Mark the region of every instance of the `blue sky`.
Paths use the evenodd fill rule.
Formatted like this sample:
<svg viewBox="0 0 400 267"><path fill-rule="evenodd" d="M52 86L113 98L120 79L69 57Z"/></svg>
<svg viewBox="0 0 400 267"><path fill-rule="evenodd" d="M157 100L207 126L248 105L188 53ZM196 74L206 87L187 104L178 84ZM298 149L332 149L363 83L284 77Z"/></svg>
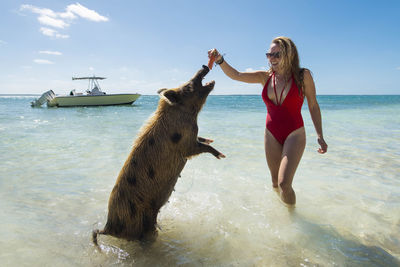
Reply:
<svg viewBox="0 0 400 267"><path fill-rule="evenodd" d="M104 1L94 0L64 1L54 0L21 1L1 0L0 8L0 94L21 94L28 93L39 94L52 88L58 94L68 93L72 88L82 92L88 87L85 81L72 81L70 77L94 75L108 77L100 84L106 93L137 92L143 94L155 94L158 89L176 87L185 82L207 61L207 50L215 47L225 54L225 60L240 71L266 69L268 65L265 54L272 39L278 36L288 36L295 42L299 50L301 65L312 70L317 87L317 94L400 94L400 1L343 1L309 0L299 1L205 0L201 1L181 0ZM251 85L233 81L226 77L218 67L214 67L205 80L217 80L213 94L260 94L261 85Z"/></svg>

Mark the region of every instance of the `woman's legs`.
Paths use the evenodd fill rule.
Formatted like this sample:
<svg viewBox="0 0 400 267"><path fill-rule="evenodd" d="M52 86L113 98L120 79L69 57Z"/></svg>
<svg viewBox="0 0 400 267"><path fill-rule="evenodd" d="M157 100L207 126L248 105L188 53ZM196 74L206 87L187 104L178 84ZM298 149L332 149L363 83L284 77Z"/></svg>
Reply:
<svg viewBox="0 0 400 267"><path fill-rule="evenodd" d="M305 131L303 127L292 132L287 138L283 146L279 143L271 133L266 128L264 141L265 147L265 152L268 166L270 170L273 187L277 190L279 186L281 200L288 204L295 204L296 200L295 193L292 187L292 183L295 172L303 154L306 142Z"/></svg>
<svg viewBox="0 0 400 267"><path fill-rule="evenodd" d="M274 189L278 190L278 178L279 168L281 160L282 151L283 147L266 128L265 130L264 142L265 148L265 153L268 166L271 174L272 184Z"/></svg>
<svg viewBox="0 0 400 267"><path fill-rule="evenodd" d="M285 203L293 205L296 203L296 198L295 193L292 187L292 184L295 173L304 151L306 143L306 139L304 127L303 127L294 131L287 137L283 146L280 164L278 176L278 183L280 191L281 198Z"/></svg>

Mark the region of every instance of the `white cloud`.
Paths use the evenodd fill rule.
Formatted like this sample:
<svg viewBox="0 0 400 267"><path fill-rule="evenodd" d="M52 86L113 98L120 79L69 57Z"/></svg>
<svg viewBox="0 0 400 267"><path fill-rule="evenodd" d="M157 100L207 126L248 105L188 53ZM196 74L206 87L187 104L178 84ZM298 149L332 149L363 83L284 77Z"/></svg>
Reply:
<svg viewBox="0 0 400 267"><path fill-rule="evenodd" d="M269 68L268 67L262 66L258 69L248 68L245 69L246 72L253 72L261 70L265 70Z"/></svg>
<svg viewBox="0 0 400 267"><path fill-rule="evenodd" d="M31 11L31 12L45 16L55 17L58 15L55 12L50 9L44 8L40 8L30 5L24 4L26 5L21 5L20 10L24 10L26 9Z"/></svg>
<svg viewBox="0 0 400 267"><path fill-rule="evenodd" d="M0 45L6 44L8 43L2 40L0 40Z"/></svg>
<svg viewBox="0 0 400 267"><path fill-rule="evenodd" d="M40 30L42 33L43 34L49 36L53 36L58 32L54 30L49 28L41 27Z"/></svg>
<svg viewBox="0 0 400 267"><path fill-rule="evenodd" d="M44 35L51 37L54 37L60 39L64 39L69 38L69 35L65 35L58 33L58 31L48 28L42 27L40 28L40 32Z"/></svg>
<svg viewBox="0 0 400 267"><path fill-rule="evenodd" d="M400 67L395 68L398 70L400 70Z"/></svg>
<svg viewBox="0 0 400 267"><path fill-rule="evenodd" d="M38 17L38 22L39 20L40 24L57 28L59 28L63 29L69 26L69 24L64 22L63 20L58 19L50 17L45 15L42 15Z"/></svg>
<svg viewBox="0 0 400 267"><path fill-rule="evenodd" d="M68 11L63 13L58 13L59 16L64 19L68 19L72 20L77 18L72 12Z"/></svg>
<svg viewBox="0 0 400 267"><path fill-rule="evenodd" d="M105 22L109 20L107 17L101 15L95 11L87 8L79 3L69 5L65 8L65 12L56 12L50 9L46 8L41 8L31 5L25 4L20 6L20 10L27 10L39 15L37 19L41 25L48 26L46 27L41 27L40 32L44 35L51 37L58 38L62 39L69 38L69 35L59 33L55 30L47 27L51 27L60 29L64 29L70 26L70 22L79 18L83 18L91 21L98 22Z"/></svg>
<svg viewBox="0 0 400 267"><path fill-rule="evenodd" d="M48 60L42 59L34 59L33 61L38 64L54 64L54 62Z"/></svg>
<svg viewBox="0 0 400 267"><path fill-rule="evenodd" d="M57 51L39 51L40 54L56 55L62 55L62 53Z"/></svg>
<svg viewBox="0 0 400 267"><path fill-rule="evenodd" d="M102 16L95 11L87 8L78 3L74 4L72 4L68 6L67 5L66 11L67 9L67 13L74 13L78 15L83 18L93 21L97 22L106 21L110 20L106 17Z"/></svg>

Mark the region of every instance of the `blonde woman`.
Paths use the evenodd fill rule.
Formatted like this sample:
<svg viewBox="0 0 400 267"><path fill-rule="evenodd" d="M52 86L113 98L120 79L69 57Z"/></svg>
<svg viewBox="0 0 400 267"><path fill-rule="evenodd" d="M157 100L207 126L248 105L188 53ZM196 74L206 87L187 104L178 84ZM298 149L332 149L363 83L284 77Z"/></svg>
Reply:
<svg viewBox="0 0 400 267"><path fill-rule="evenodd" d="M239 72L227 63L221 54L215 49L208 51L209 57L215 56L216 62L227 76L234 80L249 83L260 83L263 87L262 96L267 108L267 115L264 141L267 164L270 170L273 188L279 193L283 202L290 205L295 205L296 197L292 184L295 173L304 151L306 142L306 136L301 111L302 105L306 96L311 117L317 134L319 146L318 152L322 154L327 152L327 145L323 137L321 114L316 97L316 91L313 79L309 70L300 67L297 49L292 40L286 37L278 37L273 39L269 49L266 54L270 67L268 71Z"/></svg>

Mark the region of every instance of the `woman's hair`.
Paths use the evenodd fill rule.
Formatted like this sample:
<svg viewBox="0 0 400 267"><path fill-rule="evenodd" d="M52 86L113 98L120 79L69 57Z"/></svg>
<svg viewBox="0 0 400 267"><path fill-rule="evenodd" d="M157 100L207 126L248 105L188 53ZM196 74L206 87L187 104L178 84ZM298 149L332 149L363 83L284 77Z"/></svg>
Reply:
<svg viewBox="0 0 400 267"><path fill-rule="evenodd" d="M304 72L304 68L300 68L300 62L298 52L295 44L290 38L281 36L282 37L277 37L272 40L272 44L273 43L277 44L280 48L280 56L281 60L280 64L283 69L283 72L287 75L291 75L293 74L295 82L300 92L303 92L304 83L303 82Z"/></svg>

